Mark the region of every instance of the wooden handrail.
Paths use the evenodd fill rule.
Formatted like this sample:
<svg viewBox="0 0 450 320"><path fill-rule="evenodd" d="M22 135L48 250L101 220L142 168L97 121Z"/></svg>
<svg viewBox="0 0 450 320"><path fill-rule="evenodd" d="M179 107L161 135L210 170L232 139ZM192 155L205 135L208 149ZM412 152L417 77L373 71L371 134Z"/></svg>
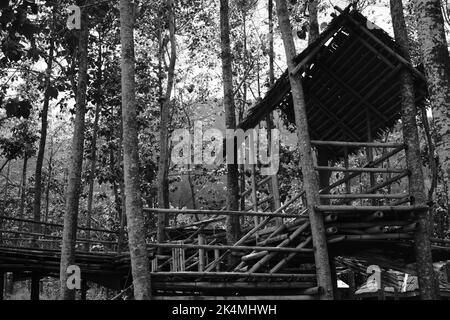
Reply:
<svg viewBox="0 0 450 320"><path fill-rule="evenodd" d="M356 147L361 148L365 147L374 148L404 148L405 146L404 144L398 143L392 143L370 142L358 142L336 141L328 141L312 140L311 143L312 145L325 146L330 146L351 147Z"/></svg>

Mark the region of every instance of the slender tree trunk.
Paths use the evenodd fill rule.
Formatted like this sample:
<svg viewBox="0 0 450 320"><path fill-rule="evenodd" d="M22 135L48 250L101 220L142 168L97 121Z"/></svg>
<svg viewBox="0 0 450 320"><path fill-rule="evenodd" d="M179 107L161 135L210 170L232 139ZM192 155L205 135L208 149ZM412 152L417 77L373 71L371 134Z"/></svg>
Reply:
<svg viewBox="0 0 450 320"><path fill-rule="evenodd" d="M88 179L88 183L89 187L88 194L87 210L86 223L87 228L91 228L91 222L93 202L94 187L95 173L97 153L97 139L99 123L100 111L102 107L101 100L102 90L101 86L102 80L102 61L101 36L99 36L99 48L97 62L97 83L98 87L97 94L98 95L97 100L94 117L94 121L92 137L91 154L90 169ZM86 238L90 240L90 231L86 231ZM86 243L86 249L88 252L90 243Z"/></svg>
<svg viewBox="0 0 450 320"><path fill-rule="evenodd" d="M319 36L320 32L319 33L318 14L318 8L319 0L310 0L308 5L309 21L309 34L308 43L310 44L316 40Z"/></svg>
<svg viewBox="0 0 450 320"><path fill-rule="evenodd" d="M438 176L437 159L435 156L435 146L431 132L429 121L428 120L427 111L424 107L420 109L421 117L427 142L428 148L428 153L429 165L431 172L431 183L430 188L428 191L428 200L429 202L433 201L434 192L437 186Z"/></svg>
<svg viewBox="0 0 450 320"><path fill-rule="evenodd" d="M68 277L67 270L68 266L74 264L79 202L79 197L81 190L81 176L83 157L86 100L87 82L89 26L88 14L86 9L82 9L81 16L81 29L79 35L79 65L77 89L76 100L76 108L75 125L72 144L71 158L68 167L69 171L66 195L66 202L64 218L64 226L61 253L60 276L60 298L66 300L75 300L75 290L69 290L66 283Z"/></svg>
<svg viewBox="0 0 450 320"><path fill-rule="evenodd" d="M227 129L236 130L236 118L233 97L232 66L232 59L230 45L229 7L228 0L220 0L220 20L221 42L222 74L224 98L225 120ZM237 211L239 204L239 188L238 165L234 160L227 157L227 206L228 210ZM228 244L232 244L239 240L240 234L239 216L228 216L226 222L226 236ZM228 263L234 263L233 258Z"/></svg>
<svg viewBox="0 0 450 320"><path fill-rule="evenodd" d="M125 185L128 233L134 292L135 299L140 300L146 300L151 298L151 285L149 261L145 239L145 233L140 186L137 111L135 93L135 70L134 33L134 3L129 0L120 0L120 36L122 49L121 58L122 109L123 129L124 173L124 179Z"/></svg>
<svg viewBox="0 0 450 320"><path fill-rule="evenodd" d="M19 214L19 218L24 218L25 209L26 201L26 192L27 174L28 156L28 152L26 149L24 153L23 163L22 174L20 192L20 197Z"/></svg>
<svg viewBox="0 0 450 320"><path fill-rule="evenodd" d="M44 222L48 222L49 209L50 195L51 182L52 178L53 168L53 139L52 137L50 144L50 148L49 153L50 153L48 161L48 165L47 182L45 200L45 215Z"/></svg>
<svg viewBox="0 0 450 320"><path fill-rule="evenodd" d="M415 0L415 11L418 22L418 35L421 46L422 55L428 87L436 131L439 138L436 145L436 149L447 189L450 190L450 94L450 60L447 42L445 36L444 22L441 9L441 0ZM447 193L447 197L450 198L450 194Z"/></svg>
<svg viewBox="0 0 450 320"><path fill-rule="evenodd" d="M269 0L268 3L268 15L269 25L268 23L269 29L268 37L269 45L269 83L271 88L274 83L275 83L274 66L274 33L273 12L273 0Z"/></svg>
<svg viewBox="0 0 450 320"><path fill-rule="evenodd" d="M48 113L50 97L51 78L54 55L54 42L53 35L51 35L49 41L50 43L45 82L45 88L43 108L41 114L41 127L39 148L36 162L35 175L34 197L33 208L33 213L34 221L40 222L41 216L42 180L42 170L46 145L48 121ZM33 226L34 233L39 233L41 232L39 223ZM55 12L56 4L53 7L53 16L55 16Z"/></svg>
<svg viewBox="0 0 450 320"><path fill-rule="evenodd" d="M286 2L283 0L276 0L276 9L285 49L291 87L298 138L298 145L300 153L300 163L303 175L303 180L309 212L309 217L314 248L315 263L318 286L323 289L322 299L333 299L333 287L331 275L323 217L320 213L315 211L314 207L320 203L319 198L319 187L318 176L314 168L311 144L309 136L305 102L301 78L291 74L295 67L294 59L296 51L292 34Z"/></svg>
<svg viewBox="0 0 450 320"><path fill-rule="evenodd" d="M161 208L169 208L169 184L168 180L169 162L169 133L170 111L172 90L174 82L176 58L175 20L173 4L172 0L167 0L167 5L169 12L168 19L170 46L171 48L166 91L164 97L160 91L162 101L161 104L160 142L160 153L158 175L158 206ZM165 228L167 225L167 215L159 214L158 217L157 237L159 243L165 241ZM163 46L160 49L160 61L162 61L164 55Z"/></svg>
<svg viewBox="0 0 450 320"><path fill-rule="evenodd" d="M407 164L411 174L409 178L409 185L410 193L414 198L415 204L426 204L427 196L426 198L418 132L416 120L417 111L415 101L414 81L410 71L405 68L401 70L402 119L403 137L407 146L406 153ZM431 219L430 215L431 211L428 211L419 217L419 227L415 235L415 241L417 272L419 277L419 288L422 299L436 299L439 294L436 286L436 281L433 268L431 252L430 235L431 230L430 223ZM400 47L405 58L410 61L408 37L403 10L403 5L401 0L390 0L391 12L395 37L396 42Z"/></svg>

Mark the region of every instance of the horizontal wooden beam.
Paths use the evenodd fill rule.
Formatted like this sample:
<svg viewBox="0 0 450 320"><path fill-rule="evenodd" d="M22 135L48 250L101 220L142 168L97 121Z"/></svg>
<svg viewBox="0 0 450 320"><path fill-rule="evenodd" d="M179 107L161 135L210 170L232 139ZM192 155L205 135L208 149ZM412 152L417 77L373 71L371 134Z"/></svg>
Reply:
<svg viewBox="0 0 450 320"><path fill-rule="evenodd" d="M150 246L148 247L167 248L197 249L213 250L217 249L221 250L240 251L247 251L245 250L252 251L250 250L258 251L281 252L281 253L285 252L308 253L312 253L312 249L284 248L286 247L272 247L250 246L244 246L222 245L196 245L192 244L172 243L150 243L146 245Z"/></svg>
<svg viewBox="0 0 450 320"><path fill-rule="evenodd" d="M319 171L326 171L347 172L358 172L365 173L363 172L376 173L404 173L406 169L385 168L361 168L355 167L351 168L339 167L317 166L315 166L315 169Z"/></svg>
<svg viewBox="0 0 450 320"><path fill-rule="evenodd" d="M19 218L8 217L4 216L0 216L0 220L12 221L21 222L38 225L53 227L63 228L65 226L61 224L60 224L44 222L25 219ZM79 226L78 225L77 230L90 231L97 232L101 232L113 234L118 234L121 232L115 231L113 231L105 229L101 229L89 228Z"/></svg>
<svg viewBox="0 0 450 320"><path fill-rule="evenodd" d="M322 199L402 199L409 196L408 194L404 194L400 193L401 194L321 194L320 197Z"/></svg>
<svg viewBox="0 0 450 320"><path fill-rule="evenodd" d="M272 213L257 212L249 211L237 211L215 210L199 210L189 209L185 210L175 209L148 208L144 208L144 211L149 212L160 214L189 214L193 215L197 214L210 215L218 215L241 216L250 216L271 217L294 218L298 218L301 217L297 214ZM307 220L307 217L304 219Z"/></svg>
<svg viewBox="0 0 450 320"><path fill-rule="evenodd" d="M313 145L333 146L350 147L356 147L361 148L365 147L376 148L404 148L404 144L396 143L392 143L370 142L358 142L336 141L326 141L312 140L311 143Z"/></svg>
<svg viewBox="0 0 450 320"><path fill-rule="evenodd" d="M372 240L378 240L399 239L413 239L413 235L412 234L404 233L392 233L388 234L373 234L351 235L339 235L335 237L338 237L340 241L351 241ZM334 238L330 238L331 242Z"/></svg>
<svg viewBox="0 0 450 320"><path fill-rule="evenodd" d="M339 213L353 212L357 213L372 212L393 212L397 213L402 212L415 212L426 211L430 209L428 206L421 205L405 206L358 206L340 205L336 206L330 205L321 205L319 206L315 206L315 210L322 212Z"/></svg>
<svg viewBox="0 0 450 320"><path fill-rule="evenodd" d="M245 282L241 281L237 282L188 282L184 281L180 282L161 282L152 282L152 288L156 289L165 290L237 290L246 290L263 289L267 290L276 289L306 289L313 294L317 294L318 290L314 282L295 282L289 281L283 282L272 282L274 281L266 282Z"/></svg>
<svg viewBox="0 0 450 320"><path fill-rule="evenodd" d="M263 295L241 296L203 296L197 295L187 296L185 295L181 296L177 295L165 296L157 295L152 297L152 299L157 300L166 301L164 300L194 301L198 300L202 301L204 300L223 301L240 301L269 300L271 301L284 300L300 301L305 300L316 300L317 298L313 295Z"/></svg>
<svg viewBox="0 0 450 320"><path fill-rule="evenodd" d="M376 166L382 163L386 160L398 153L402 151L406 147L402 146L401 146L387 153L383 156L370 162L363 167L366 168L371 168ZM350 174L346 177L335 182L329 186L326 187L320 190L320 193L325 193L338 186L361 174L362 173L356 172L358 173L354 173Z"/></svg>
<svg viewBox="0 0 450 320"><path fill-rule="evenodd" d="M194 277L192 278L201 277L212 277L217 279L221 277L228 278L272 278L299 279L303 278L308 279L316 279L316 275L308 273L299 274L293 273L288 274L284 273L254 273L232 272L190 272L187 271L183 272L151 272L151 276L156 278L157 277Z"/></svg>

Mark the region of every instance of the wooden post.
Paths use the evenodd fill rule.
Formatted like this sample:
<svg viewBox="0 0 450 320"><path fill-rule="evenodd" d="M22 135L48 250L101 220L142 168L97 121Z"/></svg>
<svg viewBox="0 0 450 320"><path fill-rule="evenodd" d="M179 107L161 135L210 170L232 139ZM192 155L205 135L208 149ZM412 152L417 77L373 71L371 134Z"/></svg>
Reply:
<svg viewBox="0 0 450 320"><path fill-rule="evenodd" d="M257 212L258 210L258 205L257 190L256 175L255 164L251 165L251 181L252 193L253 211ZM254 224L255 226L259 224L259 219L256 215L254 218Z"/></svg>
<svg viewBox="0 0 450 320"><path fill-rule="evenodd" d="M0 301L4 299L4 294L5 282L6 272L5 274L2 270L2 272L0 272Z"/></svg>
<svg viewBox="0 0 450 320"><path fill-rule="evenodd" d="M198 257L199 261L198 266L198 271L200 272L204 271L205 261L205 250L203 249L199 249L198 252ZM198 243L199 245L203 245L205 244L205 240L204 235L200 233L198 236Z"/></svg>
<svg viewBox="0 0 450 320"><path fill-rule="evenodd" d="M216 260L220 259L220 253L219 249L214 249L214 259ZM220 263L217 263L215 267L216 268L216 272L220 272Z"/></svg>
<svg viewBox="0 0 450 320"><path fill-rule="evenodd" d="M367 106L366 112L367 130L367 134L368 142L372 142L373 141L371 125L371 114L369 109ZM370 163L374 160L373 154L373 150L371 147L367 147L366 150L368 163ZM374 187L376 183L374 173L370 173L370 188ZM376 204L376 200L372 200L371 202L373 202L370 204L374 205Z"/></svg>
<svg viewBox="0 0 450 320"><path fill-rule="evenodd" d="M349 172L344 172L345 182L345 189L347 194L350 194L351 192L351 182L349 178ZM347 170L349 167L349 162L348 151L348 147L344 147L344 166ZM347 204L352 202L350 201L345 203L347 203Z"/></svg>
<svg viewBox="0 0 450 320"><path fill-rule="evenodd" d="M355 300L356 285L355 278L355 274L351 269L348 273L348 283L347 283L349 286L349 294L348 299L351 300Z"/></svg>
<svg viewBox="0 0 450 320"><path fill-rule="evenodd" d="M39 300L40 278L40 276L38 272L34 271L32 272L31 281L31 289L30 296L31 300L35 301Z"/></svg>
<svg viewBox="0 0 450 320"><path fill-rule="evenodd" d="M87 280L83 279L81 281L81 295L80 299L84 301L86 300L88 287Z"/></svg>
<svg viewBox="0 0 450 320"><path fill-rule="evenodd" d="M323 166L327 167L328 165L329 158L329 154L324 148L318 147L317 156L317 165L319 166ZM325 190L329 183L331 175L331 171L319 171L319 185L320 189ZM329 200L325 200L322 204L329 204ZM325 194L330 193L326 191L326 192L322 193Z"/></svg>
<svg viewBox="0 0 450 320"><path fill-rule="evenodd" d="M151 261L151 268L152 272L157 272L158 270L158 258L156 255Z"/></svg>
<svg viewBox="0 0 450 320"><path fill-rule="evenodd" d="M280 207L281 205L279 190L279 183L277 174L275 174L271 176L271 184L269 184L269 189L271 192L273 199L273 204L272 211L274 211ZM273 122L272 115L270 112L266 118L268 134L268 151L271 156L272 154L272 133L271 131L274 126ZM275 223L279 226L283 224L283 219L281 218L277 218Z"/></svg>

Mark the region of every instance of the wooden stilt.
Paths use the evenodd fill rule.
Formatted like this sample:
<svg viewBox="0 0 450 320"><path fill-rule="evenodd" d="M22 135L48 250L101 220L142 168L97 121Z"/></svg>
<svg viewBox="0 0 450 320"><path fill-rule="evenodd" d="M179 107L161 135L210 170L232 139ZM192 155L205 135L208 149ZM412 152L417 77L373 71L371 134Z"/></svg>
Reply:
<svg viewBox="0 0 450 320"><path fill-rule="evenodd" d="M5 283L5 279L6 273L2 272L0 272L0 300L4 300Z"/></svg>
<svg viewBox="0 0 450 320"><path fill-rule="evenodd" d="M348 278L347 283L349 287L349 292L348 299L351 300L355 300L356 285L355 278L355 274L351 269L348 273Z"/></svg>
<svg viewBox="0 0 450 320"><path fill-rule="evenodd" d="M38 272L32 272L31 281L30 299L36 301L34 300L39 300L39 290L40 276Z"/></svg>
<svg viewBox="0 0 450 320"><path fill-rule="evenodd" d="M198 251L198 271L204 271L205 261L205 253L204 249L200 248ZM200 245L204 245L205 243L204 236L203 234L199 234L198 237L198 244Z"/></svg>
<svg viewBox="0 0 450 320"><path fill-rule="evenodd" d="M88 287L87 280L83 279L81 282L81 295L80 299L83 301L87 300L87 293Z"/></svg>

